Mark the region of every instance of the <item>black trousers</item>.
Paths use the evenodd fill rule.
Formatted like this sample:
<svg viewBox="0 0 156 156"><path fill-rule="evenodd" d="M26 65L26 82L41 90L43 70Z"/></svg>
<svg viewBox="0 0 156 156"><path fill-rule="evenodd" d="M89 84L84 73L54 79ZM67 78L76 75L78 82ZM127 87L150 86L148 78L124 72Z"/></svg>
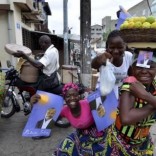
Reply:
<svg viewBox="0 0 156 156"><path fill-rule="evenodd" d="M39 76L39 78L37 82L35 83L28 83L21 80L20 78L16 80L16 81L15 85L20 88L23 87L29 86L30 87L34 88L36 90L40 90L55 94L60 95L62 95L62 90L64 85L60 83L59 85L53 88L45 89L42 88L42 86L43 78L45 77Z"/></svg>
<svg viewBox="0 0 156 156"><path fill-rule="evenodd" d="M64 85L63 85L61 82L58 86L46 89L43 89L43 81L47 76L43 74L40 75L38 80L39 84L37 88L39 90L45 91L51 93L59 95L62 95L62 90Z"/></svg>

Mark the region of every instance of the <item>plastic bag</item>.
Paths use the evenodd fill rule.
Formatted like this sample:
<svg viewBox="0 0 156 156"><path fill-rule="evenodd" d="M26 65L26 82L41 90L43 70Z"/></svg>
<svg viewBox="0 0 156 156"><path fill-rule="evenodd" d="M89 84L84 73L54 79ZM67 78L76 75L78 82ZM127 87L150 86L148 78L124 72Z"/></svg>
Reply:
<svg viewBox="0 0 156 156"><path fill-rule="evenodd" d="M110 64L109 60L106 61L106 66L101 66L100 69L100 87L99 85L100 89L101 95L104 96L108 95L113 89L114 88L116 79L114 73L113 74L113 69L111 63Z"/></svg>

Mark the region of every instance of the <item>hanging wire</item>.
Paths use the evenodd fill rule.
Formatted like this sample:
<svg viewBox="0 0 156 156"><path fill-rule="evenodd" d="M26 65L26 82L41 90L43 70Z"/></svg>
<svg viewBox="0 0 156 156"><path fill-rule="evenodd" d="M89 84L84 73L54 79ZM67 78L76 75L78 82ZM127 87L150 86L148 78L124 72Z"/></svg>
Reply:
<svg viewBox="0 0 156 156"><path fill-rule="evenodd" d="M150 0L147 0L147 4L149 8L150 12L150 15L153 15L149 1Z"/></svg>

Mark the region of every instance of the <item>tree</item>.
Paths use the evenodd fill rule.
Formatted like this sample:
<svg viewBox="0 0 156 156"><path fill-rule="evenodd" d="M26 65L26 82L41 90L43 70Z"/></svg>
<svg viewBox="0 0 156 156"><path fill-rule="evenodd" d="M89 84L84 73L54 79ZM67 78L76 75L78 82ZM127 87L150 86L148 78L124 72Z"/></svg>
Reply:
<svg viewBox="0 0 156 156"><path fill-rule="evenodd" d="M106 41L108 36L111 31L111 30L108 31L103 33L103 41Z"/></svg>

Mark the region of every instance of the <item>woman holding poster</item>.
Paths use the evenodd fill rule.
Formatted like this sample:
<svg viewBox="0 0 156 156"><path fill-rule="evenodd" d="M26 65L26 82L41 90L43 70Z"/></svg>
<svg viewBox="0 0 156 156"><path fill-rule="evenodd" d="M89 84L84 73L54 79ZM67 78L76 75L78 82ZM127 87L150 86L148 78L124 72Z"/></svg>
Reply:
<svg viewBox="0 0 156 156"><path fill-rule="evenodd" d="M59 156L63 155L76 156L86 156L84 155L94 156L99 154L103 152L104 146L104 134L106 134L102 131L98 132L97 128L96 128L94 120L92 115L91 110L89 103L86 99L84 100L80 100L79 93L79 89L77 85L72 83L69 83L64 86L63 90L63 94L65 101L67 105L64 105L64 106L61 112L60 116L65 117L69 120L70 124L75 128L76 128L76 131L75 131L63 140L57 149L56 153L53 155ZM34 95L31 99L31 103L33 103L37 101L40 97L38 95ZM101 111L100 104L98 108L99 113L103 116L104 110Z"/></svg>
<svg viewBox="0 0 156 156"><path fill-rule="evenodd" d="M64 86L63 91L64 98L67 104L63 109L61 113L61 116L66 117L74 128L76 128L76 131L71 134L66 138L64 139L57 149L55 155L60 156L64 154L66 155L75 156L81 156L88 155L93 156L98 154L103 151L104 147L103 146L104 131L98 132L96 127L94 121L89 104L87 100L80 100L79 95L79 89L77 85L75 84L69 83Z"/></svg>

